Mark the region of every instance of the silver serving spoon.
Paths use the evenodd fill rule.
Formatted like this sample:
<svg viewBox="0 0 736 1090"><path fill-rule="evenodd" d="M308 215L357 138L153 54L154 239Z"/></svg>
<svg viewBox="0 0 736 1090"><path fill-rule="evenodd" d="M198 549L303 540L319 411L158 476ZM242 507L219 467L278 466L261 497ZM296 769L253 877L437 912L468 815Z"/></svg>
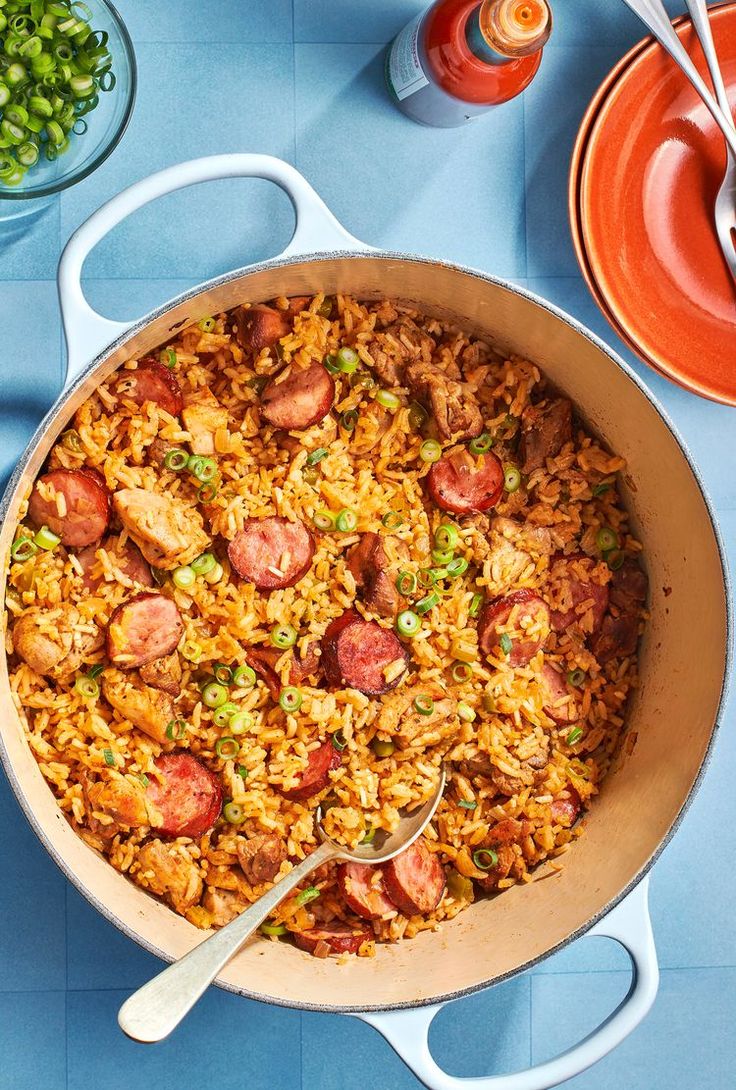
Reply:
<svg viewBox="0 0 736 1090"><path fill-rule="evenodd" d="M317 813L317 828L323 842L315 851L297 865L257 901L227 925L213 934L134 993L121 1007L118 1018L121 1029L134 1040L147 1043L160 1041L171 1033L225 966L281 901L313 871L324 864L338 860L375 864L387 862L413 843L421 834L434 814L444 792L446 773L442 768L434 796L421 808L401 818L398 828L391 834L377 833L373 841L351 851L327 838L321 826L321 808Z"/></svg>

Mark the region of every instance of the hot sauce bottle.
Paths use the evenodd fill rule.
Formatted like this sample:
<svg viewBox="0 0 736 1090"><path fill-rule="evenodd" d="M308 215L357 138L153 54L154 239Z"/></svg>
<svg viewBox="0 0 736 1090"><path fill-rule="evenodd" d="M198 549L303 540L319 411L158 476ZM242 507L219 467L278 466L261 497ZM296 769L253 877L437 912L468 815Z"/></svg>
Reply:
<svg viewBox="0 0 736 1090"><path fill-rule="evenodd" d="M415 121L431 126L455 127L477 118L489 109L518 95L532 81L541 61L542 49L551 32L552 16L547 0L437 0L432 6L421 13L399 33L389 48L386 61L386 81L392 97L401 110Z"/></svg>

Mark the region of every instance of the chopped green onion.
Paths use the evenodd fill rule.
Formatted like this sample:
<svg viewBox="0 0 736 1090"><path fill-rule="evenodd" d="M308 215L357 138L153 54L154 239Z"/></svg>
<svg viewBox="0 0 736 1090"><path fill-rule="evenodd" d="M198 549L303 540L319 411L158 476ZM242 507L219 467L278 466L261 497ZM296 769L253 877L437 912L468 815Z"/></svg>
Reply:
<svg viewBox="0 0 736 1090"><path fill-rule="evenodd" d="M435 707L433 699L429 696L425 694L420 694L413 700L413 705L416 712L422 715L431 715Z"/></svg>
<svg viewBox="0 0 736 1090"><path fill-rule="evenodd" d="M578 668L570 671L567 675L567 680L569 684L575 687L581 686L585 680L586 674L584 670Z"/></svg>
<svg viewBox="0 0 736 1090"><path fill-rule="evenodd" d="M276 647L282 649L287 649L293 647L296 642L298 635L297 631L293 626L286 624L278 624L273 627L270 634L271 643Z"/></svg>
<svg viewBox="0 0 736 1090"><path fill-rule="evenodd" d="M483 454L489 451L494 444L494 440L489 432L485 431L477 437L471 440L469 444L469 450L472 454L477 455Z"/></svg>
<svg viewBox="0 0 736 1090"><path fill-rule="evenodd" d="M236 710L234 714L231 714L228 723L228 728L234 737L248 732L253 726L255 721L253 715L249 712ZM229 704L224 706L229 708Z"/></svg>
<svg viewBox="0 0 736 1090"><path fill-rule="evenodd" d="M244 811L242 806L231 801L223 806L223 816L228 823L235 824L241 824L244 818Z"/></svg>
<svg viewBox="0 0 736 1090"><path fill-rule="evenodd" d="M428 419L429 413L417 402L412 402L409 407L408 418L409 425L416 430L420 430L424 425Z"/></svg>
<svg viewBox="0 0 736 1090"><path fill-rule="evenodd" d="M452 550L433 549L431 553L431 557L434 564L443 566L448 564L454 557L454 551Z"/></svg>
<svg viewBox="0 0 736 1090"><path fill-rule="evenodd" d="M175 719L168 722L165 733L168 740L180 740L185 736L187 727L185 721L181 719Z"/></svg>
<svg viewBox="0 0 736 1090"><path fill-rule="evenodd" d="M345 374L351 374L357 370L359 363L359 358L358 354L354 349L347 347L342 347L337 354L337 365L340 371Z"/></svg>
<svg viewBox="0 0 736 1090"><path fill-rule="evenodd" d="M514 466L508 465L504 467L504 488L506 492L513 493L517 491L521 484L521 475L519 470Z"/></svg>
<svg viewBox="0 0 736 1090"><path fill-rule="evenodd" d="M144 788L149 786L149 778L147 774L142 773L137 777Z"/></svg>
<svg viewBox="0 0 736 1090"><path fill-rule="evenodd" d="M303 696L298 688L291 686L287 686L281 690L279 698L279 704L283 711L287 713L293 713L299 710L303 701Z"/></svg>
<svg viewBox="0 0 736 1090"><path fill-rule="evenodd" d="M591 491L594 497L598 497L604 494L609 491L612 486L612 482L608 481L604 481L594 486Z"/></svg>
<svg viewBox="0 0 736 1090"><path fill-rule="evenodd" d="M485 711L492 714L496 712L497 708L495 699L492 693L488 692L485 692L482 699L483 707Z"/></svg>
<svg viewBox="0 0 736 1090"><path fill-rule="evenodd" d="M476 717L476 711L468 704L462 701L457 704L457 715L463 720L467 722L473 722Z"/></svg>
<svg viewBox="0 0 736 1090"><path fill-rule="evenodd" d="M104 670L104 664L97 664L88 669L87 675L90 679L95 680L101 675Z"/></svg>
<svg viewBox="0 0 736 1090"><path fill-rule="evenodd" d="M436 440L428 439L423 442L419 449L419 455L421 460L427 463L433 463L439 460L442 454L442 449L440 445Z"/></svg>
<svg viewBox="0 0 736 1090"><path fill-rule="evenodd" d="M220 582L224 575L224 567L218 562L216 562L213 568L204 575L204 579L208 584L213 585Z"/></svg>
<svg viewBox="0 0 736 1090"><path fill-rule="evenodd" d="M227 701L228 695L227 689L222 684L213 681L205 685L202 691L202 699L204 704L211 709L215 709L221 706Z"/></svg>
<svg viewBox="0 0 736 1090"><path fill-rule="evenodd" d="M197 492L197 496L200 502L207 504L212 502L218 493L218 486L213 482L207 482L200 486Z"/></svg>
<svg viewBox="0 0 736 1090"><path fill-rule="evenodd" d="M235 770L237 775L239 775L243 780L247 779L248 773L248 769L244 765L238 764Z"/></svg>
<svg viewBox="0 0 736 1090"><path fill-rule="evenodd" d="M238 711L237 705L232 702L228 701L213 711L213 722L217 727L222 728L229 724L231 720Z"/></svg>
<svg viewBox="0 0 736 1090"><path fill-rule="evenodd" d="M175 568L172 574L172 580L177 588L184 590L191 588L196 583L196 574L191 566L186 565Z"/></svg>
<svg viewBox="0 0 736 1090"><path fill-rule="evenodd" d="M391 510L383 515L381 520L384 527L390 530L398 529L404 522L404 518L398 511Z"/></svg>
<svg viewBox="0 0 736 1090"><path fill-rule="evenodd" d="M324 358L324 367L329 373L334 375L340 373L340 367L338 363L336 355L330 354Z"/></svg>
<svg viewBox="0 0 736 1090"><path fill-rule="evenodd" d="M358 517L356 513L349 509L343 509L338 514L335 520L335 526L338 531L343 532L351 532L356 529L358 522Z"/></svg>
<svg viewBox="0 0 736 1090"><path fill-rule="evenodd" d="M22 563L29 559L37 553L38 548L32 538L24 536L17 539L11 547L10 553L13 560Z"/></svg>
<svg viewBox="0 0 736 1090"><path fill-rule="evenodd" d="M205 552L191 562L190 566L193 572L197 575L204 575L211 571L215 566L217 562L215 556L209 552Z"/></svg>
<svg viewBox="0 0 736 1090"><path fill-rule="evenodd" d="M172 348L168 348L160 351L160 362L169 369L173 369L177 363L177 356L176 351Z"/></svg>
<svg viewBox="0 0 736 1090"><path fill-rule="evenodd" d="M324 300L317 309L317 314L322 317L329 318L332 316L334 301L333 297L325 296Z"/></svg>
<svg viewBox="0 0 736 1090"><path fill-rule="evenodd" d="M421 624L420 617L414 612L410 610L403 610L398 615L396 621L396 628L399 634L406 637L413 637L420 630Z"/></svg>
<svg viewBox="0 0 736 1090"><path fill-rule="evenodd" d="M483 594L477 593L473 595L469 609L469 617L476 617L480 611L484 598Z"/></svg>
<svg viewBox="0 0 736 1090"><path fill-rule="evenodd" d="M495 868L498 863L498 854L492 849L481 848L475 851L472 856L473 862L478 869L485 871Z"/></svg>
<svg viewBox="0 0 736 1090"><path fill-rule="evenodd" d="M256 682L256 672L249 666L245 665L241 665L234 670L232 680L233 686L240 688L252 688Z"/></svg>
<svg viewBox="0 0 736 1090"><path fill-rule="evenodd" d="M473 800L467 800L463 799L458 802L458 806L469 811L474 811L477 807L477 801Z"/></svg>
<svg viewBox="0 0 736 1090"><path fill-rule="evenodd" d="M570 731L566 739L566 743L571 746L575 744L581 738L583 734L583 730L581 727L577 726Z"/></svg>
<svg viewBox="0 0 736 1090"><path fill-rule="evenodd" d="M332 736L332 744L336 750L341 751L345 749L347 745L347 743L342 730L337 730Z"/></svg>
<svg viewBox="0 0 736 1090"><path fill-rule="evenodd" d="M434 586L440 579L444 578L445 572L445 568L428 568L426 569L421 569L418 574L418 581L421 586L427 588Z"/></svg>
<svg viewBox="0 0 736 1090"><path fill-rule="evenodd" d="M313 451L307 456L306 461L307 465L311 466L315 466L326 457L327 457L329 452L326 448L318 448Z"/></svg>
<svg viewBox="0 0 736 1090"><path fill-rule="evenodd" d="M188 458L187 467L188 469L196 479L202 483L208 483L216 477L218 469L216 461L212 458L197 455L193 455Z"/></svg>
<svg viewBox="0 0 736 1090"><path fill-rule="evenodd" d="M434 592L415 603L414 610L418 615L423 615L440 603L441 600L439 595L435 592Z"/></svg>
<svg viewBox="0 0 736 1090"><path fill-rule="evenodd" d="M232 669L224 663L219 662L214 664L212 672L216 681L224 685L229 685L232 683L233 677Z"/></svg>
<svg viewBox="0 0 736 1090"><path fill-rule="evenodd" d="M188 661L196 664L202 656L203 651L201 646L195 640L186 640L180 650L183 657Z"/></svg>
<svg viewBox="0 0 736 1090"><path fill-rule="evenodd" d="M436 549L453 553L461 538L457 528L451 524L441 524L435 532L434 539Z"/></svg>
<svg viewBox="0 0 736 1090"><path fill-rule="evenodd" d="M340 417L340 423L342 428L346 431L350 433L355 430L360 415L356 409L351 409L343 412Z"/></svg>
<svg viewBox="0 0 736 1090"><path fill-rule="evenodd" d="M512 649L513 644L511 639L507 633L503 633L499 640L500 648L504 655L509 655Z"/></svg>
<svg viewBox="0 0 736 1090"><path fill-rule="evenodd" d="M619 539L617 534L610 527L601 527L596 534L596 542L599 549L603 553L619 549Z"/></svg>
<svg viewBox="0 0 736 1090"><path fill-rule="evenodd" d="M310 886L298 893L294 898L295 904L301 907L320 897L320 892L316 887Z"/></svg>
<svg viewBox="0 0 736 1090"><path fill-rule="evenodd" d="M399 397L395 394L388 390L380 389L375 393L375 400L383 407L390 411L394 411L398 410L401 404Z"/></svg>
<svg viewBox="0 0 736 1090"><path fill-rule="evenodd" d="M221 738L216 742L215 749L217 756L225 760L233 759L240 752L240 744L234 737L226 736Z"/></svg>
<svg viewBox="0 0 736 1090"><path fill-rule="evenodd" d="M79 452L82 448L82 442L79 433L74 429L69 429L62 434L61 439L61 443L65 448L74 452Z"/></svg>
<svg viewBox="0 0 736 1090"><path fill-rule="evenodd" d="M105 748L103 751L103 755L105 763L108 767L116 767L116 760L114 754L110 748Z"/></svg>
<svg viewBox="0 0 736 1090"><path fill-rule="evenodd" d="M312 517L312 521L315 527L319 530L325 532L333 529L335 525L335 519L331 513L323 509L316 511Z"/></svg>
<svg viewBox="0 0 736 1090"><path fill-rule="evenodd" d="M186 450L179 448L174 448L166 453L164 460L164 466L174 472L179 472L188 466L189 456Z"/></svg>
<svg viewBox="0 0 736 1090"><path fill-rule="evenodd" d="M371 748L376 756L382 758L390 756L395 751L395 743L391 740L380 739L376 737L371 741Z"/></svg>
<svg viewBox="0 0 736 1090"><path fill-rule="evenodd" d="M376 827L369 824L367 827L367 830L360 842L362 844L368 844L372 843L375 837L377 831Z"/></svg>
<svg viewBox="0 0 736 1090"><path fill-rule="evenodd" d="M320 476L317 467L305 466L303 472L303 478L306 483L313 486L317 484Z"/></svg>
<svg viewBox="0 0 736 1090"><path fill-rule="evenodd" d="M76 679L74 686L75 692L85 700L91 700L98 697L100 690L99 685L96 680L87 676L81 676Z"/></svg>
<svg viewBox="0 0 736 1090"><path fill-rule="evenodd" d="M402 596L407 597L415 592L417 585L417 578L415 574L406 571L402 571L397 578L395 584L397 589Z"/></svg>
<svg viewBox="0 0 736 1090"><path fill-rule="evenodd" d="M46 551L51 551L61 542L61 538L49 530L47 526L42 526L36 533L33 540L35 545L40 549Z"/></svg>
<svg viewBox="0 0 736 1090"><path fill-rule="evenodd" d="M280 937L287 933L287 928L282 924L277 924L265 922L260 925L260 931L267 936L275 936Z"/></svg>
<svg viewBox="0 0 736 1090"><path fill-rule="evenodd" d="M460 684L464 684L474 675L471 667L468 663L462 662L456 662L452 668L451 675L454 681Z"/></svg>
<svg viewBox="0 0 736 1090"><path fill-rule="evenodd" d="M446 567L447 576L451 578L456 578L464 574L468 567L468 561L463 557L457 557L449 562Z"/></svg>
<svg viewBox="0 0 736 1090"><path fill-rule="evenodd" d="M373 389L376 384L371 375L365 371L355 372L349 376L349 385L353 388Z"/></svg>
<svg viewBox="0 0 736 1090"><path fill-rule="evenodd" d="M615 549L607 552L604 558L610 570L615 571L619 570L623 565L625 561L625 553L621 550Z"/></svg>
<svg viewBox="0 0 736 1090"><path fill-rule="evenodd" d="M204 332L212 332L216 325L216 321L214 317L205 317L197 323L199 329Z"/></svg>

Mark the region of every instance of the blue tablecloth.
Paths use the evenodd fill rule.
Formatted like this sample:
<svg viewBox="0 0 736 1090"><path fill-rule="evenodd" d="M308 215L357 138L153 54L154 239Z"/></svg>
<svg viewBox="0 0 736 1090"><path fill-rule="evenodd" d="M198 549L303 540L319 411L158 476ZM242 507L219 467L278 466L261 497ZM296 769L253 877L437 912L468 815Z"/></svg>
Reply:
<svg viewBox="0 0 736 1090"><path fill-rule="evenodd" d="M224 151L260 151L282 156L301 169L348 229L368 242L473 264L532 288L576 315L628 358L671 413L700 463L731 549L736 525L733 411L696 399L646 369L618 342L580 281L565 216L567 169L575 131L592 92L618 57L641 35L639 25L619 0L555 0L556 27L539 75L527 93L466 130L428 130L413 125L389 104L382 83L383 46L419 8L418 0L117 0L135 41L140 69L140 97L124 143L96 174L61 197L22 239L8 244L0 234L0 474L4 479L35 425L60 389L64 354L54 282L59 251L73 230L104 200L137 178L182 159ZM351 1019L270 1008L212 989L176 1034L160 1047L134 1046L116 1028L116 1010L127 993L157 970L159 964L100 918L63 878L32 834L4 779L0 776L0 860L0 1087L4 1090L149 1090L259 1090L406 1090L420 1086L373 1030ZM728 710L712 766L691 811L654 870L650 896L663 982L652 1014L619 1050L574 1083L582 1090L719 1090L732 1085L736 1063L736 960L732 829L736 764L733 712ZM168 198L132 218L100 246L86 265L90 301L110 317L135 318L190 283L279 251L290 235L292 214L285 196L262 181L219 182ZM585 1035L618 1001L630 983L625 959L613 942L582 940L531 973L444 1010L434 1028L431 1047L448 1070L461 1075L513 1070L548 1057Z"/></svg>

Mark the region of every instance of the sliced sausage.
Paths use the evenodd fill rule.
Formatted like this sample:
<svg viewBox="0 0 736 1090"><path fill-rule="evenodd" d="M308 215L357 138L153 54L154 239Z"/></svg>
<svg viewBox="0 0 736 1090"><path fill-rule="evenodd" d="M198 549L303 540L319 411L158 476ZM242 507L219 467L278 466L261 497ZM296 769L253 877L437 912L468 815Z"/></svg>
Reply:
<svg viewBox="0 0 736 1090"><path fill-rule="evenodd" d="M540 681L543 693L543 711L558 724L570 723L577 718L578 712L564 677L550 663L545 663L542 668Z"/></svg>
<svg viewBox="0 0 736 1090"><path fill-rule="evenodd" d="M560 824L567 828L571 827L577 819L582 809L581 799L575 788L568 786L563 793L554 799L551 805L551 813L552 821Z"/></svg>
<svg viewBox="0 0 736 1090"><path fill-rule="evenodd" d="M321 927L293 933L294 942L300 948L316 956L327 956L331 954L356 953L364 942L373 938L373 932L369 928L360 926L352 927L346 924L335 923Z"/></svg>
<svg viewBox="0 0 736 1090"><path fill-rule="evenodd" d="M384 866L384 885L388 897L403 914L409 916L428 913L434 910L441 900L445 887L445 873L437 855L430 851L423 840L419 839Z"/></svg>
<svg viewBox="0 0 736 1090"><path fill-rule="evenodd" d="M503 492L504 472L500 461L492 452L474 457L464 448L443 457L433 464L427 478L429 492L433 501L442 509L460 514L486 511L498 502Z"/></svg>
<svg viewBox="0 0 736 1090"><path fill-rule="evenodd" d="M36 482L29 502L28 513L29 520L38 528L44 525L60 537L63 544L73 548L82 548L100 540L107 528L110 515L110 495L103 478L96 470L86 469L57 469L43 475Z"/></svg>
<svg viewBox="0 0 736 1090"><path fill-rule="evenodd" d="M222 791L218 777L198 759L187 753L173 753L159 756L154 763L158 773L156 777L152 776L146 789L146 794L149 801L162 817L162 823L157 826L157 832L174 837L183 836L197 838L201 836L213 826L220 812L222 803Z"/></svg>
<svg viewBox="0 0 736 1090"><path fill-rule="evenodd" d="M570 401L561 398L536 405L530 405L522 412L520 453L522 460L522 472L528 474L544 465L546 460L557 455L564 446L572 440L572 406Z"/></svg>
<svg viewBox="0 0 736 1090"><path fill-rule="evenodd" d="M283 655L284 651L270 647L260 646L247 649L245 653L246 662L265 682L273 699L278 700L283 685L276 669L276 664ZM320 668L320 658L316 647L310 645L303 656L292 655L288 677L288 685L300 686L307 678L316 674Z"/></svg>
<svg viewBox="0 0 736 1090"><path fill-rule="evenodd" d="M259 304L249 307L237 307L232 314L236 324L236 336L241 346L258 354L264 348L270 348L290 332L290 328L285 314L265 304Z"/></svg>
<svg viewBox="0 0 736 1090"><path fill-rule="evenodd" d="M181 388L173 372L158 360L148 357L139 362L137 369L120 371L111 387L116 396L141 406L147 402L153 402L170 415L177 416L181 413L183 405Z"/></svg>
<svg viewBox="0 0 736 1090"><path fill-rule="evenodd" d="M573 570L573 564L588 561L593 566L591 559L580 554L575 556L558 558L553 563L552 574L557 574L562 568L563 578L567 584L572 602L571 608L564 611L554 610L550 611L550 621L553 629L557 632L563 632L582 619L578 609L582 604L591 601L590 609L592 617L591 632L595 633L600 627L609 602L609 587L579 577Z"/></svg>
<svg viewBox="0 0 736 1090"><path fill-rule="evenodd" d="M306 368L288 367L268 383L261 394L261 409L263 417L273 426L287 430L302 430L318 423L329 413L335 398L335 384L333 378L320 362L314 361Z"/></svg>
<svg viewBox="0 0 736 1090"><path fill-rule="evenodd" d="M249 838L239 837L237 843L238 861L247 881L252 885L256 885L273 880L287 856L285 844L277 835L265 833L253 836Z"/></svg>
<svg viewBox="0 0 736 1090"><path fill-rule="evenodd" d="M177 697L181 690L182 669L178 653L175 651L170 654L141 666L139 672L141 678L147 685Z"/></svg>
<svg viewBox="0 0 736 1090"><path fill-rule="evenodd" d="M94 574L98 551L102 548L108 553L113 564L133 582L145 587L153 587L154 581L150 567L133 541L128 538L121 547L119 536L110 535L100 543L89 546L75 554L77 560L83 569L82 584L85 590L93 595L104 581L101 565L98 575Z"/></svg>
<svg viewBox="0 0 736 1090"><path fill-rule="evenodd" d="M293 522L278 515L259 519L249 519L229 544L228 554L232 567L241 578L256 585L257 589L270 591L289 587L298 582L310 568L315 547L313 536L303 522L298 520Z"/></svg>
<svg viewBox="0 0 736 1090"><path fill-rule="evenodd" d="M327 681L331 686L354 688L369 696L377 696L389 691L398 685L408 667L408 658L403 646L394 633L383 628L375 622L364 620L355 610L348 610L328 626L322 640L322 661ZM386 670L399 660L403 661L403 668L391 681L386 681Z"/></svg>
<svg viewBox="0 0 736 1090"><path fill-rule="evenodd" d="M175 650L184 632L184 625L178 609L173 601L160 593L140 593L122 603L111 614L107 630L107 651L110 662L126 670L143 666L168 655Z"/></svg>
<svg viewBox="0 0 736 1090"><path fill-rule="evenodd" d="M387 617L394 617L399 604L399 594L395 584L395 575L392 571L392 565L386 552L384 539L373 531L361 534L360 540L350 551L347 558L347 565L358 586L363 592L363 599L367 607L374 612ZM393 544L399 553L406 551L403 543L395 539Z"/></svg>
<svg viewBox="0 0 736 1090"><path fill-rule="evenodd" d="M499 628L506 625L513 610L516 610L514 627L522 632L533 624L539 633L529 638L513 638L511 650L504 659L510 667L526 666L543 645L549 630L550 614L546 604L533 590L521 589L506 595L495 599L487 604L480 613L478 624L478 640L480 649L485 656L499 653Z"/></svg>
<svg viewBox="0 0 736 1090"><path fill-rule="evenodd" d="M364 919L381 919L396 912L396 907L386 894L382 868L350 861L338 867L338 883L344 899L349 908Z"/></svg>
<svg viewBox="0 0 736 1090"><path fill-rule="evenodd" d="M340 753L336 750L331 741L327 741L309 754L307 766L302 775L298 786L290 790L281 790L281 794L286 798L295 801L303 801L322 791L329 784L329 772L339 767L341 763Z"/></svg>

